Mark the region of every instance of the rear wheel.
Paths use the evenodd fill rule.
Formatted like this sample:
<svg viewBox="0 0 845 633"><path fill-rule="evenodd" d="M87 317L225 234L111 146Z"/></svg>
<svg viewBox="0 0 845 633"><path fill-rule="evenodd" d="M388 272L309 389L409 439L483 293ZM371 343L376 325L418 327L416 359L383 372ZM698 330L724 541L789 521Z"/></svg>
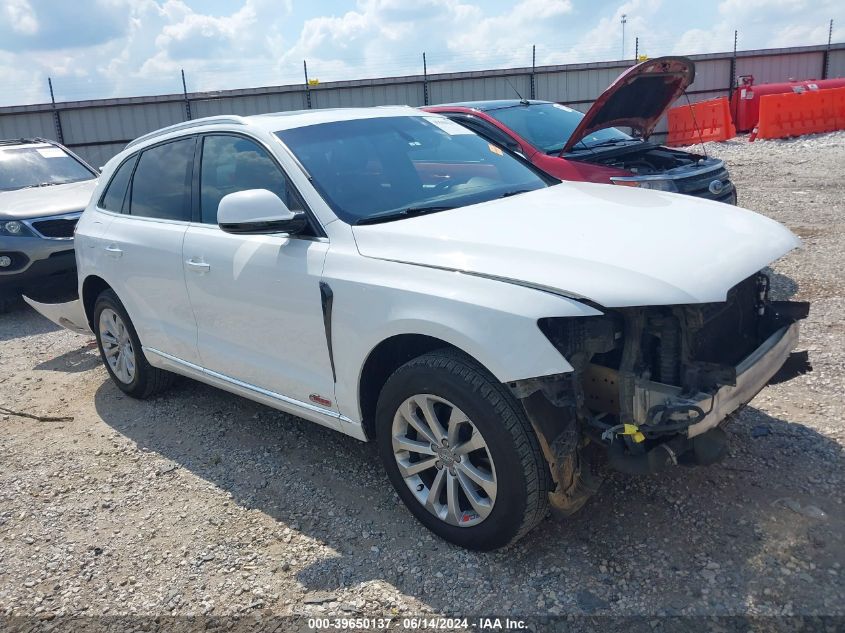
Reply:
<svg viewBox="0 0 845 633"><path fill-rule="evenodd" d="M172 373L151 366L144 356L138 336L124 307L112 290L105 290L96 299L94 313L94 328L99 350L105 366L112 379L121 390L133 397L143 399L162 391L172 383L174 377Z"/></svg>
<svg viewBox="0 0 845 633"><path fill-rule="evenodd" d="M412 360L401 367L388 379L380 395L376 416L376 428L378 448L389 477L404 503L423 524L440 537L467 548L485 550L506 546L523 536L545 516L547 509L548 470L530 424L518 404L504 386L471 358L453 350L439 350Z"/></svg>

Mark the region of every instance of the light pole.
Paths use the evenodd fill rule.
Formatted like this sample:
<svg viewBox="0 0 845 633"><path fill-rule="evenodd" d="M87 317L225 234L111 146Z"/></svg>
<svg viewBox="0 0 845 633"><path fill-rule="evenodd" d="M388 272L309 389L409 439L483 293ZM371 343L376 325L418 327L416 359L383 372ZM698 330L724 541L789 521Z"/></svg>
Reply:
<svg viewBox="0 0 845 633"><path fill-rule="evenodd" d="M622 59L626 58L625 57L625 27L627 20L626 14L621 14L622 37Z"/></svg>

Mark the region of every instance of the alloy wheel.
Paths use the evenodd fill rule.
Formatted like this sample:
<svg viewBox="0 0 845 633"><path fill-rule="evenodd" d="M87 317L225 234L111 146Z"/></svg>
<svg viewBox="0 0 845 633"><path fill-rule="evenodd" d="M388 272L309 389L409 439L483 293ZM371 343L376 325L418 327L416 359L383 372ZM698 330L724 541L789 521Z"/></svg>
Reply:
<svg viewBox="0 0 845 633"><path fill-rule="evenodd" d="M401 475L418 502L431 513L450 525L468 527L479 524L489 516L495 503L497 488L496 472L490 451L483 437L471 420L456 406L447 400L431 394L417 394L405 400L395 413L392 428L393 453Z"/></svg>
<svg viewBox="0 0 845 633"><path fill-rule="evenodd" d="M100 313L99 322L99 333L104 356L110 368L119 381L125 384L130 384L135 377L136 367L135 351L127 328L120 316L113 309L107 308Z"/></svg>

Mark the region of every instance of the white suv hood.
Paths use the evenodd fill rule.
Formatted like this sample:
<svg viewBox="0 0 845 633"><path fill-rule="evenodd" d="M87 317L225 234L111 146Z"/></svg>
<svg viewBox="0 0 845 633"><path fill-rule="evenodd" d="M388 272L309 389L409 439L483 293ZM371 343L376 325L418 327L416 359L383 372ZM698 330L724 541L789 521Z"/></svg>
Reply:
<svg viewBox="0 0 845 633"><path fill-rule="evenodd" d="M590 300L607 307L683 304L724 301L730 288L801 244L799 239L781 224L756 213L727 204L712 202L687 196L599 184L567 182L549 188L453 210L388 223L352 227L359 250L363 256L464 272L504 280Z"/></svg>

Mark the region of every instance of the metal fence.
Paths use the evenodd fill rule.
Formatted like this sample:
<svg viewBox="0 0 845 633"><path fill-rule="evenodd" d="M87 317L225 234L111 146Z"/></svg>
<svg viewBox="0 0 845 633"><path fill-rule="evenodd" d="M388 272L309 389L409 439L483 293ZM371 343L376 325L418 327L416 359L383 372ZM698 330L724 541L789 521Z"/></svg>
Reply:
<svg viewBox="0 0 845 633"><path fill-rule="evenodd" d="M558 102L585 111L616 77L634 63L631 59L603 62L395 77L322 83L312 86L302 84L246 89L4 107L0 108L0 138L43 137L59 140L96 166L102 165L134 138L150 131L188 119L220 114L246 115L299 109L404 104L415 106L459 101L510 98L517 92L523 96ZM739 75L753 75L756 83L845 76L845 43L827 45L744 51L690 56L696 63L696 80L688 91L689 100L694 101L729 95ZM664 121L655 129L658 140L666 132Z"/></svg>

